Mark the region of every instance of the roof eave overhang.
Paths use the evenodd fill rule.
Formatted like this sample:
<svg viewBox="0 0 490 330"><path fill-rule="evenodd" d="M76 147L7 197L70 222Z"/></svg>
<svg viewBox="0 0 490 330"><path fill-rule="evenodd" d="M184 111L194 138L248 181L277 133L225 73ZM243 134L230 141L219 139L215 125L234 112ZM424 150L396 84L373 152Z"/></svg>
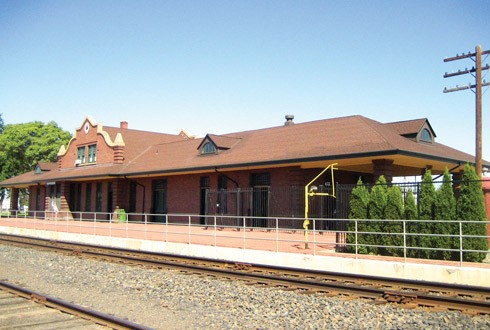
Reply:
<svg viewBox="0 0 490 330"><path fill-rule="evenodd" d="M128 173L119 176L133 177L146 176L152 176L176 174L202 173L212 171L217 168L221 170L259 169L273 166L277 167L298 166L311 167L306 164L315 164L323 162L325 163L339 161L347 159L366 158L371 158L376 159L393 156L403 156L420 159L421 161L426 160L421 168L426 168L426 165L431 161L456 165L463 165L467 163L474 165L474 163L463 160L419 153L394 149L396 150L387 150L363 153L334 155L311 157L295 158L267 161L263 161L240 163L204 166L187 168L178 168L163 170L143 171Z"/></svg>
<svg viewBox="0 0 490 330"><path fill-rule="evenodd" d="M37 184L36 182L21 182L21 183L3 184L0 185L0 188L17 188L21 189L23 188L27 188L30 186Z"/></svg>
<svg viewBox="0 0 490 330"><path fill-rule="evenodd" d="M300 166L306 168L316 167L325 165L329 162L341 162L342 160L363 159L377 159L387 157L403 156L418 159L425 165L419 165L419 168L424 168L428 165L430 161L462 166L467 163L474 165L474 162L451 158L402 150L394 149L392 150L386 150L362 153L329 155L309 157L294 158L266 161L249 162L229 164L216 164L197 167L177 168L162 170L143 171L133 172L116 172L93 175L79 175L52 177L48 179L2 185L5 188L25 188L33 184L43 185L48 182L65 181L85 181L97 179L124 178L149 177L190 174L213 172L217 169L230 171L233 170L258 169L270 167L277 167ZM490 165L490 163L485 162L486 167ZM453 165L451 168L456 169Z"/></svg>

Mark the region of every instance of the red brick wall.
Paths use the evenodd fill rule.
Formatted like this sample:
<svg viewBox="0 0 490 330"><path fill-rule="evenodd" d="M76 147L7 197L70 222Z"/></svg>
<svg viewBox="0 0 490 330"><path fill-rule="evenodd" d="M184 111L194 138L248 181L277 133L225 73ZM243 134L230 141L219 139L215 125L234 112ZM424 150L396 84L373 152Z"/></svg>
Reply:
<svg viewBox="0 0 490 330"><path fill-rule="evenodd" d="M29 189L29 204L28 206L30 211L44 211L45 209L46 190L46 186L30 186ZM37 208L36 209L36 204L38 197L39 199L39 204ZM39 198L38 195L38 187L39 189Z"/></svg>
<svg viewBox="0 0 490 330"><path fill-rule="evenodd" d="M112 163L114 160L114 150L106 142L103 135L97 133L97 126L92 126L88 120L84 122L81 128L76 130L75 135L67 147L68 148L66 153L60 160L60 168L73 168L78 155L78 147L84 146L86 147L85 154L85 164L80 166L89 166L88 161L88 145L97 144L97 148L96 155L97 159L96 164L101 164ZM89 129L87 133L85 133L85 123L88 123Z"/></svg>
<svg viewBox="0 0 490 330"><path fill-rule="evenodd" d="M116 206L129 211L131 181L136 181L136 213L150 213L153 201L153 180L167 180L167 212L172 213L183 213L196 215L200 213L201 193L200 180L201 176L210 176L210 189L217 190L219 173L215 172L206 173L189 175L180 175L165 177L156 177L136 179L126 179L102 180L102 212L108 212L114 210ZM290 187L295 185L299 189L310 181L324 169L316 168L304 170L298 167L287 167L283 168L243 171L221 172L236 182L241 189L250 188L251 173L270 173L271 186L275 195L269 206L271 214L275 214L277 210L286 210L293 204L298 205L303 202L301 190L295 196L291 192ZM81 182L81 211L96 212L97 181ZM61 210L69 211L70 191L70 181L61 185ZM335 171L335 181L345 183L355 183L358 175L351 173L344 173ZM92 184L91 201L91 210L85 210L87 182ZM113 196L113 201L108 201L108 182L112 182ZM234 190L238 187L233 181L228 180L228 190ZM317 186L325 183L325 175L316 182ZM35 193L31 195L31 210L35 204ZM49 196L44 195L47 204L49 207ZM303 216L296 211L295 216ZM291 198L296 198L294 204ZM237 211L229 211L229 214ZM46 191L43 186L42 192ZM111 205L112 210L107 206Z"/></svg>
<svg viewBox="0 0 490 330"><path fill-rule="evenodd" d="M167 178L167 199L168 213L182 213L199 214L200 208L200 176L196 175L181 175ZM218 181L211 179L211 182Z"/></svg>
<svg viewBox="0 0 490 330"><path fill-rule="evenodd" d="M36 186L33 186L29 187L29 196L28 207L30 211L34 211L35 209L36 203L37 191Z"/></svg>

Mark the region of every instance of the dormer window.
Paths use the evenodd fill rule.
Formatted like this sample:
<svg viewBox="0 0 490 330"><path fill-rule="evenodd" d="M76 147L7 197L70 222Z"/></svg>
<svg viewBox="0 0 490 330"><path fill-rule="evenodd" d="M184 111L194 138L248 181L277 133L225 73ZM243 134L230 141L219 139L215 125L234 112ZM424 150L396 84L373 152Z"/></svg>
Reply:
<svg viewBox="0 0 490 330"><path fill-rule="evenodd" d="M198 147L199 152L201 155L210 154L217 154L226 151L230 149L235 145L240 142L241 138L235 137L214 135L212 134L207 134Z"/></svg>
<svg viewBox="0 0 490 330"><path fill-rule="evenodd" d="M421 131L420 135L419 140L423 142L430 143L434 142L432 136L430 132L427 128L425 128Z"/></svg>
<svg viewBox="0 0 490 330"><path fill-rule="evenodd" d="M207 142L202 146L201 150L201 154L209 154L216 153L217 151L216 146L211 142Z"/></svg>

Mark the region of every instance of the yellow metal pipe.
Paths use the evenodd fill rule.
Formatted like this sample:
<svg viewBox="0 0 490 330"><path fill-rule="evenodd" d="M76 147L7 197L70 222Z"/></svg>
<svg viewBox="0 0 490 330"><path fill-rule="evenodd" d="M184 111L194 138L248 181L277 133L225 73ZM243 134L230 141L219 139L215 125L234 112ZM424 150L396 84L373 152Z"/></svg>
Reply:
<svg viewBox="0 0 490 330"><path fill-rule="evenodd" d="M305 203L305 213L303 225L304 230L305 242L305 249L309 249L308 244L308 227L310 222L308 218L309 206L308 200L308 196L316 196L314 195L323 196L331 196L335 198L335 189L334 172L336 163L329 165L323 170L312 180L306 185L304 189ZM321 193L309 192L309 186L315 182L320 176L326 172L330 168L331 172L332 190L332 194L326 193Z"/></svg>

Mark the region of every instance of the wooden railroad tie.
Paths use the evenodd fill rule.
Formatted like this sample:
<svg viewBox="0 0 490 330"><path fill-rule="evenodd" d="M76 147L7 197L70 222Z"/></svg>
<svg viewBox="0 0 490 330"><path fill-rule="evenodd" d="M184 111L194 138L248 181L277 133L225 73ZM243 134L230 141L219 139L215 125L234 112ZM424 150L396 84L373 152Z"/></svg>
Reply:
<svg viewBox="0 0 490 330"><path fill-rule="evenodd" d="M417 295L408 293L400 292L386 291L383 295L383 299L389 302L392 302L404 304L412 303L417 299Z"/></svg>

